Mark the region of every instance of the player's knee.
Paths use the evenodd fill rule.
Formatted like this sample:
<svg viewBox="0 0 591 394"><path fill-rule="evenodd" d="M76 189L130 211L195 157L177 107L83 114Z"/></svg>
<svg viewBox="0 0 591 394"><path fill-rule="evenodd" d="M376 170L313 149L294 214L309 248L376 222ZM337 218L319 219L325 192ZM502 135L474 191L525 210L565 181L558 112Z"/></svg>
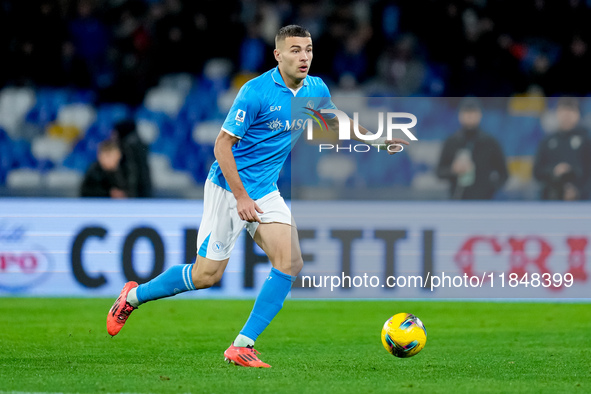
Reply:
<svg viewBox="0 0 591 394"><path fill-rule="evenodd" d="M301 256L296 257L293 258L291 264L290 271L291 269L291 274L292 276L296 276L300 273L303 268L303 260Z"/></svg>
<svg viewBox="0 0 591 394"><path fill-rule="evenodd" d="M293 257L278 262L273 266L277 269L282 272L293 276L297 276L303 268L303 260L300 255L297 257L293 256Z"/></svg>

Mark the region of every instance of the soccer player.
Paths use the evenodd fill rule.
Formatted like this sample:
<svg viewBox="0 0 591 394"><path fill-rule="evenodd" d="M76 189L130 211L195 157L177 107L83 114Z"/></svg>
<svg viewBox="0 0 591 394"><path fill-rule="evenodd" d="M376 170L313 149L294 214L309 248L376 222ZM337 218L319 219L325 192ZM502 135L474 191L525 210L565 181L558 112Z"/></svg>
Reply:
<svg viewBox="0 0 591 394"><path fill-rule="evenodd" d="M301 26L291 25L280 29L276 37L275 59L279 62L277 67L246 83L240 90L216 140L214 151L216 159L209 172L204 194L204 212L198 235L198 255L195 264L182 264L171 267L153 280L139 286L134 282L127 282L106 318L109 335L116 335L126 322L130 314L141 304L187 291L208 288L221 279L236 240L244 227L271 260L272 268L258 295L248 320L224 355L227 361L244 367L271 367L258 358L253 344L281 309L295 279L303 265L296 228L292 223L291 214L279 192L276 183L280 171L291 149L292 144L303 131L302 123L292 120L291 99L295 97L315 98L306 101L317 108L334 108L327 86L321 79L307 75L313 56L311 34ZM386 144L409 144L402 139L391 139ZM335 118L330 123L335 127ZM368 131L360 127L363 134Z"/></svg>

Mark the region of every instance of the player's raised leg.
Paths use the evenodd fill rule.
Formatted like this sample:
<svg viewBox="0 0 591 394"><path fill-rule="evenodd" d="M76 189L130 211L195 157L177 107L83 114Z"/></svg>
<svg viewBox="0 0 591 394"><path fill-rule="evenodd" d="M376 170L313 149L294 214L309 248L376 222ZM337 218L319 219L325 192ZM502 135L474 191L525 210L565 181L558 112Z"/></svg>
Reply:
<svg viewBox="0 0 591 394"><path fill-rule="evenodd" d="M116 335L126 322L130 313L140 305L146 302L176 295L188 291L201 289L210 287L220 280L227 265L233 246L244 227L244 223L240 218L235 209L228 205L232 201L228 196L230 192L208 181L205 186L203 215L197 241L197 258L195 264L182 264L173 266L147 283L140 285L128 283L115 303L107 318L107 325L109 334ZM215 247L223 244L222 248Z"/></svg>
<svg viewBox="0 0 591 394"><path fill-rule="evenodd" d="M254 238L255 242L264 250L272 263L273 267L262 287L249 318L230 348L224 353L226 360L233 362L238 365L253 367L269 367L269 365L259 360L254 349L254 344L257 338L266 328L281 309L286 298L297 275L301 271L303 264L296 227L282 223L267 223L258 225Z"/></svg>
<svg viewBox="0 0 591 394"><path fill-rule="evenodd" d="M212 260L198 255L195 264L182 264L173 266L152 280L139 286L136 282L128 282L125 286L109 312L107 319L107 329L109 334L113 336L117 334L125 324L129 316L139 305L150 301L172 296L188 291L201 289L210 287L221 279L229 259L219 260Z"/></svg>

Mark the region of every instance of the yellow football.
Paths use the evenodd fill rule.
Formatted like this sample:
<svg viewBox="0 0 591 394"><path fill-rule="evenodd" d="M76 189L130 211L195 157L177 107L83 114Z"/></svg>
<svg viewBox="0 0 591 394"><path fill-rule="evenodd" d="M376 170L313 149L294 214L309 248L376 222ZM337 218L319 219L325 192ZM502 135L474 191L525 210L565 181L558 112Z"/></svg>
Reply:
<svg viewBox="0 0 591 394"><path fill-rule="evenodd" d="M426 344L427 337L427 333L424 325L420 319L412 314L406 313L398 313L386 321L383 326L381 334L382 343L385 349L391 354L397 357L406 358L413 356L420 352Z"/></svg>

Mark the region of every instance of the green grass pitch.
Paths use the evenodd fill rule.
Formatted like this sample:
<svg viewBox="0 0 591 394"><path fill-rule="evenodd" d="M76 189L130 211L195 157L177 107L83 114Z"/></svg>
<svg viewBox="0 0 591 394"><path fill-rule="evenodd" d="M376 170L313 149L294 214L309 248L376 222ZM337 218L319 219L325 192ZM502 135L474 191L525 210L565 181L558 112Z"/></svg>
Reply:
<svg viewBox="0 0 591 394"><path fill-rule="evenodd" d="M253 301L175 299L149 303L137 310L118 336L110 338L106 332L105 319L113 299L54 299L0 298L0 391L101 393L106 392L151 393L281 393L496 392L591 392L591 304L459 302L373 301L316 301L288 300L282 311L256 344L262 359L274 366L269 369L251 369L225 364L222 353L243 325ZM425 322L429 339L423 352L409 359L398 359L388 354L381 345L380 332L384 321L397 312L413 312Z"/></svg>

